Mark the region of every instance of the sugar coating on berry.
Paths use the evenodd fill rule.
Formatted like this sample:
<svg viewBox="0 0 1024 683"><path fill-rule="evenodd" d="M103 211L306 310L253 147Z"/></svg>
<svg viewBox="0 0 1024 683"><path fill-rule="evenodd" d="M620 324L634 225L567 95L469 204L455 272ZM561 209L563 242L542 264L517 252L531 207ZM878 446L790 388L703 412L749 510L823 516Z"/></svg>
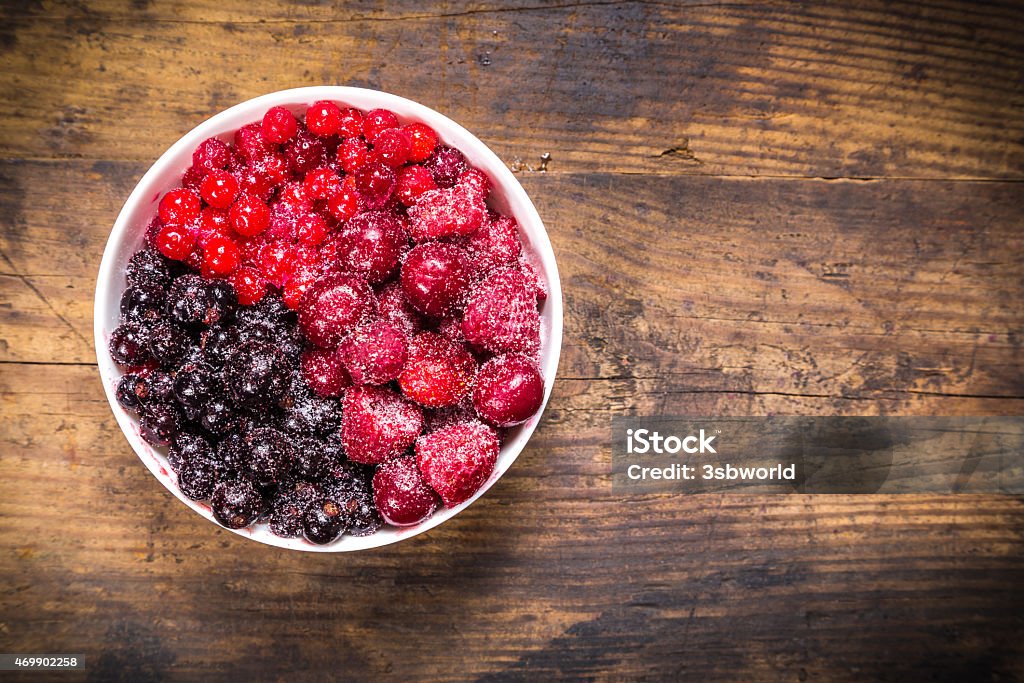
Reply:
<svg viewBox="0 0 1024 683"><path fill-rule="evenodd" d="M437 408L456 404L469 393L476 370L476 361L467 350L436 333L424 331L409 342L407 361L399 379L399 385L404 395L425 407Z"/></svg>
<svg viewBox="0 0 1024 683"><path fill-rule="evenodd" d="M466 239L464 246L470 255L474 271L479 277L499 268L515 264L522 253L522 247L515 218L500 216L488 221Z"/></svg>
<svg viewBox="0 0 1024 683"><path fill-rule="evenodd" d="M444 188L453 187L468 167L464 156L459 150L449 147L441 147L436 149L433 155L422 164L430 170L438 186Z"/></svg>
<svg viewBox="0 0 1024 683"><path fill-rule="evenodd" d="M422 321L419 315L409 303L403 292L400 282L391 282L384 286L378 294L378 315L404 333L408 337L412 337L422 329Z"/></svg>
<svg viewBox="0 0 1024 683"><path fill-rule="evenodd" d="M408 252L401 270L401 285L408 302L417 310L425 315L438 317L452 314L463 306L471 281L471 269L469 257L465 250L452 244L433 242L419 245Z"/></svg>
<svg viewBox="0 0 1024 683"><path fill-rule="evenodd" d="M467 341L476 348L494 353L519 352L532 355L538 352L540 347L540 319L536 304L536 295L523 274L518 269L506 269L493 274L485 280L474 290L466 307L462 323L463 332Z"/></svg>
<svg viewBox="0 0 1024 683"><path fill-rule="evenodd" d="M385 521L394 526L409 526L417 524L430 517L437 508L439 503L438 496L425 482L417 466L415 456L407 456L384 463L373 476L373 497L378 510Z"/></svg>
<svg viewBox="0 0 1024 683"><path fill-rule="evenodd" d="M319 397L340 397L352 383L342 358L336 350L311 348L303 351L300 360L302 373L307 384Z"/></svg>
<svg viewBox="0 0 1024 683"><path fill-rule="evenodd" d="M372 314L375 309L375 299L371 288L363 278L349 274L340 273L326 275L319 280L306 292L300 307L299 322L310 341L314 344L326 348L336 346L349 331Z"/></svg>
<svg viewBox="0 0 1024 683"><path fill-rule="evenodd" d="M416 442L416 454L417 464L427 484L439 494L445 506L452 507L467 500L482 487L492 473L498 457L500 445L497 433L490 427L478 421L469 421L449 426L421 437Z"/></svg>
<svg viewBox="0 0 1024 683"><path fill-rule="evenodd" d="M484 201L469 185L458 185L451 188L441 188L422 193L414 205L409 208L411 237L418 242L436 239L452 235L470 235L482 225L486 217L487 209Z"/></svg>
<svg viewBox="0 0 1024 683"><path fill-rule="evenodd" d="M422 412L419 406L387 388L368 386L357 386L347 390L344 398L342 424L342 443L351 461L369 464L379 464L401 456L413 443L422 430L423 420Z"/></svg>
<svg viewBox="0 0 1024 683"><path fill-rule="evenodd" d="M544 382L537 364L531 359L521 354L507 354L493 358L482 365L476 376L473 394L473 405L478 415L490 424L500 427L507 427L524 422L537 412L543 402Z"/></svg>
<svg viewBox="0 0 1024 683"><path fill-rule="evenodd" d="M396 217L390 213L379 211L369 211L358 215L347 222L340 232L340 240L338 253L340 264L346 270L363 275L371 284L384 281L395 269L403 252L409 243L406 231Z"/></svg>
<svg viewBox="0 0 1024 683"><path fill-rule="evenodd" d="M407 357L407 339L405 334L388 322L379 320L357 327L347 338L342 341L339 351L353 384L381 385L398 378L405 365Z"/></svg>

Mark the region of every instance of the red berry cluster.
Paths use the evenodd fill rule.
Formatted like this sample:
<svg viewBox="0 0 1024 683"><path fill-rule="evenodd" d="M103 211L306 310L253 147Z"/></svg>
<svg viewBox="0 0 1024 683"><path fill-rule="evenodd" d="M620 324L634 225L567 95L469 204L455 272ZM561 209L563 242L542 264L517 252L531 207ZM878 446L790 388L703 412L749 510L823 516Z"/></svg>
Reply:
<svg viewBox="0 0 1024 683"><path fill-rule="evenodd" d="M538 304L547 295L543 282L524 257L516 220L488 208L491 181L456 149L441 144L435 131L421 122L402 124L394 113L380 108L366 112L321 100L308 107L301 121L290 108L273 107L261 119L234 132L233 144L214 137L198 145L180 186L163 195L149 233L150 243L168 258L185 262L206 278L230 282L242 307L255 305L270 291L278 291L286 306L296 311L305 342L300 365L305 381L318 396L342 398L341 438L348 460L377 467L373 480L374 501L385 520L398 526L419 523L440 505L453 506L470 498L492 475L503 428L524 422L541 407L544 385L537 361L541 343Z"/></svg>

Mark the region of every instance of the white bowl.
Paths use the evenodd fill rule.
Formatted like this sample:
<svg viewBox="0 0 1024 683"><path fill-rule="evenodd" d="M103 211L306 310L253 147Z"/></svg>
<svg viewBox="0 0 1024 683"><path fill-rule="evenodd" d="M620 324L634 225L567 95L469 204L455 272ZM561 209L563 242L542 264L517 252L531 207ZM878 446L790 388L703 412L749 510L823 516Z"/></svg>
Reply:
<svg viewBox="0 0 1024 683"><path fill-rule="evenodd" d="M328 100L362 109L385 108L394 112L404 124L419 120L435 130L443 142L462 151L470 164L484 171L494 184L489 204L499 212L516 217L528 256L545 280L550 293L541 308L542 330L541 369L546 383L542 408L526 423L508 432L491 477L472 498L453 508L443 508L418 526L402 528L387 527L367 537L343 536L331 544L318 546L301 539L283 539L272 534L264 522L235 532L253 540L282 548L321 552L353 551L378 547L416 536L454 517L483 494L509 469L535 430L551 392L556 373L562 338L562 295L552 247L543 224L531 200L509 169L486 145L461 126L432 109L402 97L366 89L336 86L317 86L280 91L251 99L209 118L172 145L145 174L127 200L114 225L104 251L97 282L94 312L94 331L99 369L110 406L125 436L147 468L176 497L210 522L216 524L209 505L188 499L179 490L164 455L165 449L154 448L141 438L137 417L116 403L115 388L123 372L108 353L108 340L119 321L119 299L126 285L125 268L129 257L143 245L145 230L163 193L179 185L181 174L190 166L192 152L202 140L216 136L228 142L239 127L260 120L265 111L274 106L284 106L300 116L315 101Z"/></svg>

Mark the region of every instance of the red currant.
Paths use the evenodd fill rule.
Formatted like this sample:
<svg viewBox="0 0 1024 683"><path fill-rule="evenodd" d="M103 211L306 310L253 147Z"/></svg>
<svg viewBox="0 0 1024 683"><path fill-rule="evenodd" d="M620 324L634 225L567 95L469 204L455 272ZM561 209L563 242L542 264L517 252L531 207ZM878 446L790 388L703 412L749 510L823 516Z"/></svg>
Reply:
<svg viewBox="0 0 1024 683"><path fill-rule="evenodd" d="M258 261L259 266L264 278L272 285L279 287L283 284L290 270L290 249L286 243L278 241L265 244L260 251Z"/></svg>
<svg viewBox="0 0 1024 683"><path fill-rule="evenodd" d="M298 128L297 121L292 113L285 108L280 106L269 109L263 117L261 125L261 131L264 138L271 142L280 144L290 140L296 133Z"/></svg>
<svg viewBox="0 0 1024 683"><path fill-rule="evenodd" d="M240 189L237 179L231 174L222 170L216 169L208 172L200 185L200 195L210 206L220 209L225 209L231 206Z"/></svg>
<svg viewBox="0 0 1024 683"><path fill-rule="evenodd" d="M345 138L349 138L356 137L362 134L363 130L364 117L360 110L352 108L346 108L341 111L341 117L338 128L337 133Z"/></svg>
<svg viewBox="0 0 1024 683"><path fill-rule="evenodd" d="M374 209L384 206L395 189L396 177L394 170L380 163L374 163L363 167L354 174L356 189L365 202L368 208Z"/></svg>
<svg viewBox="0 0 1024 683"><path fill-rule="evenodd" d="M304 214L297 218L295 226L297 239L301 243L315 246L321 243L327 236L330 230L326 222L323 218L316 214Z"/></svg>
<svg viewBox="0 0 1024 683"><path fill-rule="evenodd" d="M398 128L399 124L398 120L395 114L389 110L383 109L373 109L366 113L363 122L363 134L367 141L371 143L376 143L377 136L383 131L389 129Z"/></svg>
<svg viewBox="0 0 1024 683"><path fill-rule="evenodd" d="M432 175L426 168L416 165L410 165L399 171L395 193L404 206L412 206L421 194L437 188Z"/></svg>
<svg viewBox="0 0 1024 683"><path fill-rule="evenodd" d="M398 129L386 129L379 133L374 144L374 158L392 168L398 168L405 164L409 156L410 146L409 141Z"/></svg>
<svg viewBox="0 0 1024 683"><path fill-rule="evenodd" d="M269 224L270 212L268 206L252 195L243 195L230 207L229 216L232 227L239 235L248 236L257 235L265 230Z"/></svg>
<svg viewBox="0 0 1024 683"><path fill-rule="evenodd" d="M408 137L410 145L409 160L413 162L420 162L424 161L432 155L438 142L438 137L434 130L425 124L421 123L413 123L406 126L402 129L403 133Z"/></svg>
<svg viewBox="0 0 1024 683"><path fill-rule="evenodd" d="M228 166L230 162L230 151L227 145L217 138L209 138L198 145L192 156L193 164L196 167L205 170L222 169Z"/></svg>
<svg viewBox="0 0 1024 683"><path fill-rule="evenodd" d="M167 225L160 230L155 241L157 249L167 257L176 260L184 260L188 258L194 246L194 239L191 233L184 227L172 225Z"/></svg>
<svg viewBox="0 0 1024 683"><path fill-rule="evenodd" d="M351 218L359 212L359 197L358 193L355 189L354 179L349 175L341 185L341 187L330 195L327 200L327 209L333 217L340 221L345 221Z"/></svg>
<svg viewBox="0 0 1024 683"><path fill-rule="evenodd" d="M237 269L228 279L234 288L240 304L250 306L261 300L266 293L267 289L266 283L256 269L251 267L244 267Z"/></svg>
<svg viewBox="0 0 1024 683"><path fill-rule="evenodd" d="M240 263L240 254L238 246L231 239L221 236L212 236L206 242L203 252L203 270L217 276L225 276L237 269Z"/></svg>
<svg viewBox="0 0 1024 683"><path fill-rule="evenodd" d="M179 188L168 191L160 201L158 209L159 218L166 225L184 225L192 222L199 216L202 206L199 196L193 191L185 188Z"/></svg>
<svg viewBox="0 0 1024 683"><path fill-rule="evenodd" d="M340 189L341 183L341 179L336 172L329 168L321 168L313 170L306 174L304 181L305 192L308 197L317 200L324 200L328 199L330 195Z"/></svg>
<svg viewBox="0 0 1024 683"><path fill-rule="evenodd" d="M335 103L327 101L318 101L307 109L305 117L306 127L313 133L322 137L333 135L337 132L342 119L342 111Z"/></svg>
<svg viewBox="0 0 1024 683"><path fill-rule="evenodd" d="M230 221L226 210L209 207L203 209L200 219L198 228L195 232L195 236L197 241L200 246L205 246L207 240L211 237L217 235L225 237L231 237L231 232Z"/></svg>
<svg viewBox="0 0 1024 683"><path fill-rule="evenodd" d="M364 141L359 137L352 137L345 140L338 148L337 155L337 159L346 173L352 173L366 164L368 155L368 149Z"/></svg>

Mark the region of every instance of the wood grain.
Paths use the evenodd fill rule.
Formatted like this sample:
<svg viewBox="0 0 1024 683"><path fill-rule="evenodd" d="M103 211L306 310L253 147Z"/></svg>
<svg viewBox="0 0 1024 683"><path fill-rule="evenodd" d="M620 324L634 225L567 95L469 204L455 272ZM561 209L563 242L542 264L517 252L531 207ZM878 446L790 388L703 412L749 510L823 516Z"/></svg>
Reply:
<svg viewBox="0 0 1024 683"><path fill-rule="evenodd" d="M885 496L621 495L611 490L611 418L623 414L865 414L1016 415L1023 405L1024 202L1024 12L1018 3L753 3L557 1L383 3L99 0L95 2L7 2L0 7L0 564L0 652L85 652L89 669L76 680L714 681L1021 680L1024 669L1024 505L1016 496ZM191 514L142 468L110 414L94 362L91 309L100 252L123 201L149 164L183 133L222 107L270 90L324 82L388 89L431 105L467 125L512 165L553 154L548 172L519 174L551 233L565 293L566 336L558 382L542 424L514 467L483 499L436 531L375 552L329 557L289 554L250 543Z"/></svg>

